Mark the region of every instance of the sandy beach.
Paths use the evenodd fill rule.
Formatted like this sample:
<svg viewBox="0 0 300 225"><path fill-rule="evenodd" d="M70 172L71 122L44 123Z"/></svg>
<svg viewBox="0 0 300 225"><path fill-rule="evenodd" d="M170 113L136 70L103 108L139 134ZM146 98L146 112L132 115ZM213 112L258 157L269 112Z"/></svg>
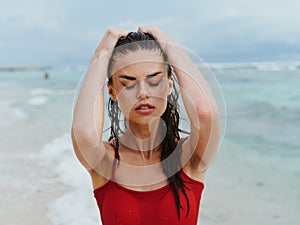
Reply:
<svg viewBox="0 0 300 225"><path fill-rule="evenodd" d="M67 189L64 185L60 183L54 175L47 170L37 158L40 150L49 137L41 135L27 135L31 133L34 134L42 133L44 132L38 131L39 127L35 127L34 124L27 121L19 114L19 118L15 119L7 119L12 117L19 112L15 108L5 107L1 107L0 116L1 120L0 127L1 138L0 145L1 152L0 165L0 190L1 194L0 209L0 224L11 225L51 225L53 224L48 214L48 206L49 202L53 201L64 193Z"/></svg>
<svg viewBox="0 0 300 225"><path fill-rule="evenodd" d="M0 151L1 155L0 162L0 189L2 196L0 202L0 224L11 225L33 225L94 224L100 224L95 202L92 195L92 186L86 172L79 163L74 154L70 138L70 124L75 87L83 71L75 73L76 79L66 75L67 71L51 72L48 81L43 78L43 71L18 71L14 72L3 72L0 76Z"/></svg>

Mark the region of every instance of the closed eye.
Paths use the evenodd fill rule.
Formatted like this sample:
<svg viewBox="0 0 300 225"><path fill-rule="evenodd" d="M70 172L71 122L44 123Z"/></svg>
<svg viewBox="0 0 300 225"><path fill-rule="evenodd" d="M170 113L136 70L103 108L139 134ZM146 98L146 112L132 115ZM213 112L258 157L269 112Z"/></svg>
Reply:
<svg viewBox="0 0 300 225"><path fill-rule="evenodd" d="M159 82L153 83L154 82L149 82L149 86L154 87L155 87L159 85L160 81Z"/></svg>
<svg viewBox="0 0 300 225"><path fill-rule="evenodd" d="M158 86L163 78L162 76L155 76L147 78L149 86L156 87L154 86Z"/></svg>
<svg viewBox="0 0 300 225"><path fill-rule="evenodd" d="M127 83L122 83L121 81L122 86L123 86L127 89L131 89L135 87L136 86L136 82L132 82L125 84Z"/></svg>

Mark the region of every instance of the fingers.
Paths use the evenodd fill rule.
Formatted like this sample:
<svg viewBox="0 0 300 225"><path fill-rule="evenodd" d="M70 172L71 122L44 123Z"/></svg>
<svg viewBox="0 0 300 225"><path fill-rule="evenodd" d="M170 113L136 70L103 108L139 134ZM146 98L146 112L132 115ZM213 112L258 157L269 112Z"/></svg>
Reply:
<svg viewBox="0 0 300 225"><path fill-rule="evenodd" d="M110 55L114 48L117 42L120 38L125 37L128 35L129 31L121 29L113 28L112 27L108 29L104 35L104 36L96 49L93 57L91 61L92 62L101 57L101 55Z"/></svg>
<svg viewBox="0 0 300 225"><path fill-rule="evenodd" d="M167 55L169 56L170 52L172 52L172 49L174 45L176 45L174 41L170 38L158 28L157 27L145 26L141 26L139 27L138 28L138 32L145 33L147 33L153 36L153 38L159 42L160 46Z"/></svg>
<svg viewBox="0 0 300 225"><path fill-rule="evenodd" d="M138 28L138 32L145 33L147 33L153 36L154 38L155 39L160 42L169 43L173 42L167 35L158 28L157 27L145 26L141 26L139 27Z"/></svg>
<svg viewBox="0 0 300 225"><path fill-rule="evenodd" d="M121 29L111 27L111 28L108 29L106 33L109 36L114 39L118 40L120 38L124 37L128 35L129 31Z"/></svg>
<svg viewBox="0 0 300 225"><path fill-rule="evenodd" d="M109 28L106 32L99 46L99 47L103 47L106 51L110 51L114 48L116 44L120 37L121 38L127 36L129 32L125 30L114 28Z"/></svg>
<svg viewBox="0 0 300 225"><path fill-rule="evenodd" d="M154 33L152 34L158 33L162 33L162 32L158 27L150 26L139 26L138 28L138 32L147 33Z"/></svg>
<svg viewBox="0 0 300 225"><path fill-rule="evenodd" d="M109 28L106 33L103 39L103 43L104 41L106 51L112 51L114 48L117 42L120 38L125 37L127 36L129 32L125 30L114 28Z"/></svg>
<svg viewBox="0 0 300 225"><path fill-rule="evenodd" d="M137 31L141 33L147 33L151 35L152 35L156 40L158 35L161 31L158 28L149 26L140 26Z"/></svg>

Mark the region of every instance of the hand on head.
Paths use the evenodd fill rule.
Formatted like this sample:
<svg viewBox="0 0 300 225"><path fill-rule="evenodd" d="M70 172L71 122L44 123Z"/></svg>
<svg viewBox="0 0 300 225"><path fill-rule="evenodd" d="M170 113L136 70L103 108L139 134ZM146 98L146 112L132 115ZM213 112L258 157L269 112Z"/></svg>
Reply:
<svg viewBox="0 0 300 225"><path fill-rule="evenodd" d="M125 37L127 36L129 32L126 30L119 29L115 28L109 28L106 32L100 43L95 51L93 58L92 57L91 63L95 62L98 59L102 56L107 54L110 55L116 44L119 39L120 38Z"/></svg>

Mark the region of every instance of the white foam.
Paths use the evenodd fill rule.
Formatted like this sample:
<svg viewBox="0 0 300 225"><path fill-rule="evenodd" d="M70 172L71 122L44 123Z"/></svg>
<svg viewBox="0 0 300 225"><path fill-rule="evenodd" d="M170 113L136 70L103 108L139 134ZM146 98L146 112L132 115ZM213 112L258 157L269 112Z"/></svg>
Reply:
<svg viewBox="0 0 300 225"><path fill-rule="evenodd" d="M31 90L30 94L34 96L37 95L48 95L53 94L53 90L45 88L37 88L32 90Z"/></svg>
<svg viewBox="0 0 300 225"><path fill-rule="evenodd" d="M210 63L208 64L209 68L215 69L218 70L230 69L235 70L235 69L248 70L269 71L295 71L300 70L300 62L275 62L269 61L271 62L246 62L238 63L240 62L233 63L235 62L227 63Z"/></svg>
<svg viewBox="0 0 300 225"><path fill-rule="evenodd" d="M48 97L44 96L35 96L37 97L32 97L29 101L28 103L32 105L42 105L46 103L48 99Z"/></svg>
<svg viewBox="0 0 300 225"><path fill-rule="evenodd" d="M70 188L66 193L59 198L49 204L49 214L54 224L55 225L90 225L101 224L100 221L99 211L97 207L96 201L93 196L92 184L88 174L78 161L73 150L70 136L69 134L65 134L60 137L55 139L44 146L39 157L40 160L48 167L50 171L53 171L60 181Z"/></svg>
<svg viewBox="0 0 300 225"><path fill-rule="evenodd" d="M40 96L57 95L74 95L74 89L70 89L64 88L57 89L41 88L35 88L37 89L32 89L30 93L31 96L36 96L34 97Z"/></svg>
<svg viewBox="0 0 300 225"><path fill-rule="evenodd" d="M253 65L258 69L256 70L263 71L293 71L298 70L298 67L300 64L299 62L261 62L259 63L253 63Z"/></svg>

